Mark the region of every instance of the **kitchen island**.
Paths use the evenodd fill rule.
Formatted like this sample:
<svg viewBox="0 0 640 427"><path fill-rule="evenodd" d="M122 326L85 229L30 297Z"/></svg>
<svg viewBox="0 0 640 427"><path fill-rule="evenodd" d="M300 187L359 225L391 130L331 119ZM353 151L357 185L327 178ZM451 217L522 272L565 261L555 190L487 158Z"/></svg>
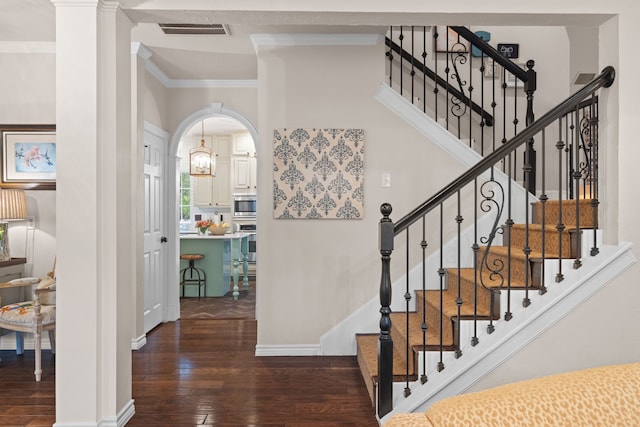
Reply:
<svg viewBox="0 0 640 427"><path fill-rule="evenodd" d="M196 262L196 267L202 268L206 274L206 285L204 295L210 297L219 297L231 292L236 301L240 294L239 279L242 270L242 285L244 289L248 289L248 239L251 234L239 232L230 234L218 235L180 234L180 254L203 254L205 258ZM198 296L197 287L187 285L184 290L184 297ZM188 266L188 261L180 260L180 270ZM183 280L180 275L179 281Z"/></svg>

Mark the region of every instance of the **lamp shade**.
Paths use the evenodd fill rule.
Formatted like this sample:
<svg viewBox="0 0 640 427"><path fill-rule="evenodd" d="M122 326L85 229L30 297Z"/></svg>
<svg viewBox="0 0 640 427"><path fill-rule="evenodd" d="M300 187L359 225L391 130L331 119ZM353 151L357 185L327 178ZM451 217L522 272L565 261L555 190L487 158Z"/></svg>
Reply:
<svg viewBox="0 0 640 427"><path fill-rule="evenodd" d="M0 192L0 220L19 220L27 218L27 212L26 197L24 191L20 189L2 189Z"/></svg>

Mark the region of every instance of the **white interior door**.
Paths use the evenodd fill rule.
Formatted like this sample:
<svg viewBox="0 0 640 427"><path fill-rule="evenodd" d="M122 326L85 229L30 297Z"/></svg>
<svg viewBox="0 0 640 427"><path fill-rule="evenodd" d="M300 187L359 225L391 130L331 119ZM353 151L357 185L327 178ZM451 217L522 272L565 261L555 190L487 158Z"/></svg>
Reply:
<svg viewBox="0 0 640 427"><path fill-rule="evenodd" d="M166 275L162 273L164 255L163 244L165 240L162 226L163 198L162 178L165 155L165 142L159 137L145 130L144 139L144 177L145 195L144 230L144 329L146 333L162 322L164 309L163 304L163 290L165 286Z"/></svg>

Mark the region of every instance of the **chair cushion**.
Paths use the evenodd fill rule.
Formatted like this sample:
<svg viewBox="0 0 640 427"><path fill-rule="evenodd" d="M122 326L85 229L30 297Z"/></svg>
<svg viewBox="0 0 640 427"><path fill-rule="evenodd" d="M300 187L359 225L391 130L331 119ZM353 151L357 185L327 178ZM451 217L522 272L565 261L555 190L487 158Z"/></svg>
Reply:
<svg viewBox="0 0 640 427"><path fill-rule="evenodd" d="M56 292L44 292L40 294L40 299L41 305L56 305ZM36 288L39 289L49 288L51 285L55 285L56 280L50 277L44 277L38 284Z"/></svg>
<svg viewBox="0 0 640 427"><path fill-rule="evenodd" d="M5 305L0 308L0 321L26 326L34 324L34 301L27 301ZM53 305L41 306L42 322L45 325L55 322L56 307Z"/></svg>

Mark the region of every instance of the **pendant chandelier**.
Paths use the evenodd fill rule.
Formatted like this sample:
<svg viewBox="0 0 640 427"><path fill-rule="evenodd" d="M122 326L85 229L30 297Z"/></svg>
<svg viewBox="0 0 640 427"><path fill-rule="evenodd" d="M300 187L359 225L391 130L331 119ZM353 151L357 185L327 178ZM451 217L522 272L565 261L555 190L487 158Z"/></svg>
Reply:
<svg viewBox="0 0 640 427"><path fill-rule="evenodd" d="M215 153L209 148L205 146L204 133L204 121L202 121L202 129L200 146L190 149L190 176L215 176Z"/></svg>

